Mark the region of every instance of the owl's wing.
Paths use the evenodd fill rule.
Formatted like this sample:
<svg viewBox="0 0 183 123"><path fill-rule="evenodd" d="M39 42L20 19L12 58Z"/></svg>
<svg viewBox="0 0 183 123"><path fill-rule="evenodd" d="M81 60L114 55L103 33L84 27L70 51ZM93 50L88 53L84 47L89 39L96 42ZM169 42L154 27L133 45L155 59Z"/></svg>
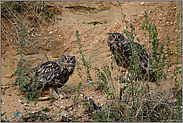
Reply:
<svg viewBox="0 0 183 123"><path fill-rule="evenodd" d="M148 65L149 58L147 52L146 53L145 49L143 49L141 45L135 42L127 42L125 43L119 42L115 44L117 45L112 48L116 49L118 57L117 59L122 60L120 61L124 60L127 64L128 62L129 64L130 56L132 56L132 50L133 44L135 48L136 46L135 52L138 54L139 58L138 60L141 66L145 69Z"/></svg>
<svg viewBox="0 0 183 123"><path fill-rule="evenodd" d="M139 62L142 68L146 70L146 73L148 70L150 77L150 79L149 80L153 82L154 82L158 79L156 78L157 70L156 72L151 64L149 64L149 57L146 51L140 44L136 43L137 45L138 50L138 54L140 58L140 61Z"/></svg>
<svg viewBox="0 0 183 123"><path fill-rule="evenodd" d="M38 66L34 68L35 76L35 80L40 82L42 83L46 82L46 84L52 85L50 84L55 84L55 82L59 82L63 75L62 76L62 72L59 66L56 62L52 61L49 61L45 63Z"/></svg>
<svg viewBox="0 0 183 123"><path fill-rule="evenodd" d="M147 69L148 65L150 67L148 64L150 63L148 63L149 61L149 57L146 51L140 44L136 43L135 42L136 47L137 45L138 53L140 60L139 62L144 69Z"/></svg>

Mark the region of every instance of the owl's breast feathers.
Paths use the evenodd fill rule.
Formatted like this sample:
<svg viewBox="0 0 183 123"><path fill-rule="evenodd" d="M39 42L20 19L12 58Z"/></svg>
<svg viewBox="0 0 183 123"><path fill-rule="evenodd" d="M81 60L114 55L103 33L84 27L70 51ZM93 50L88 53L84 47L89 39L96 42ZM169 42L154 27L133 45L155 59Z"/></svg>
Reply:
<svg viewBox="0 0 183 123"><path fill-rule="evenodd" d="M38 66L34 68L34 71L36 75L35 76L37 77L36 80L40 80L38 81L44 83L45 81L47 85L56 85L63 84L61 85L65 84L66 80L68 79L69 75L66 74L69 74L67 69L63 67L58 65L55 61L49 61L45 63Z"/></svg>

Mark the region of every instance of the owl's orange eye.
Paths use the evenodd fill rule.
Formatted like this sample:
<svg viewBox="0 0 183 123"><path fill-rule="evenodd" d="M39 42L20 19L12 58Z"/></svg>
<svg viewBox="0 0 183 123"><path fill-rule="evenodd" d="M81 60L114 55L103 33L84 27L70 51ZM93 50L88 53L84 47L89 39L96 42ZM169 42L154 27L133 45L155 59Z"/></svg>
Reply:
<svg viewBox="0 0 183 123"><path fill-rule="evenodd" d="M73 61L73 58L71 58L70 61Z"/></svg>
<svg viewBox="0 0 183 123"><path fill-rule="evenodd" d="M64 58L64 61L68 60L66 59L68 58Z"/></svg>
<svg viewBox="0 0 183 123"><path fill-rule="evenodd" d="M121 39L120 35L118 38L119 39Z"/></svg>
<svg viewBox="0 0 183 123"><path fill-rule="evenodd" d="M114 37L116 36L112 36L112 39L116 38Z"/></svg>

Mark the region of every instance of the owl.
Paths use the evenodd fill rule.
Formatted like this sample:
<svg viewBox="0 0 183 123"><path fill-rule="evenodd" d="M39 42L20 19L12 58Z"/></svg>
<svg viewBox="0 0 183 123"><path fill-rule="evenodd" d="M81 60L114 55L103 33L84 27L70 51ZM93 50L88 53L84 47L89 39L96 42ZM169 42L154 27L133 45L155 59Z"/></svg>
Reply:
<svg viewBox="0 0 183 123"><path fill-rule="evenodd" d="M114 57L116 61L117 65L121 66L127 69L134 69L136 65L139 65L140 71L140 73L147 77L149 72L149 76L151 82L156 81L156 74L152 68L152 66L148 64L149 60L149 57L144 48L139 44L135 42L131 42L127 40L125 36L121 33L109 33L108 39L107 41L108 45L110 48L110 50L114 56ZM136 62L131 59L135 58L138 62ZM132 53L136 55L134 55L132 57ZM131 51L134 50L134 52ZM133 57L134 56L136 57Z"/></svg>
<svg viewBox="0 0 183 123"><path fill-rule="evenodd" d="M58 88L62 87L68 80L70 75L73 73L75 67L76 61L75 56L64 55L57 61L49 61L42 64L34 68L33 67L34 74L30 80L30 82L24 87L28 89L28 92L30 92L32 91L33 88L40 89L40 88L44 89L45 88L49 88L50 92L50 96L57 99L57 98L62 97L62 96L58 90ZM31 93L29 93L28 96L29 98Z"/></svg>

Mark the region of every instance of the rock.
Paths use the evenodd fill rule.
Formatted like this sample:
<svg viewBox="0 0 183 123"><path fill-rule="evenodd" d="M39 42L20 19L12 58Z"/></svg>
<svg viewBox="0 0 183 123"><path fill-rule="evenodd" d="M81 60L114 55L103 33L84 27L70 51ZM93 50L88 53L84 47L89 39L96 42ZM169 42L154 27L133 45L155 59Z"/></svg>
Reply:
<svg viewBox="0 0 183 123"><path fill-rule="evenodd" d="M48 98L50 97L40 97L39 99L43 101L46 100L50 99Z"/></svg>
<svg viewBox="0 0 183 123"><path fill-rule="evenodd" d="M137 14L133 14L132 16L137 16Z"/></svg>
<svg viewBox="0 0 183 123"><path fill-rule="evenodd" d="M31 32L35 30L33 27L31 30Z"/></svg>
<svg viewBox="0 0 183 123"><path fill-rule="evenodd" d="M50 31L49 33L50 35L53 34L53 31Z"/></svg>
<svg viewBox="0 0 183 123"><path fill-rule="evenodd" d="M146 3L142 2L139 4L143 5Z"/></svg>
<svg viewBox="0 0 183 123"><path fill-rule="evenodd" d="M173 55L173 52L171 50L169 55Z"/></svg>
<svg viewBox="0 0 183 123"><path fill-rule="evenodd" d="M6 89L11 88L9 86L1 85L1 89Z"/></svg>

